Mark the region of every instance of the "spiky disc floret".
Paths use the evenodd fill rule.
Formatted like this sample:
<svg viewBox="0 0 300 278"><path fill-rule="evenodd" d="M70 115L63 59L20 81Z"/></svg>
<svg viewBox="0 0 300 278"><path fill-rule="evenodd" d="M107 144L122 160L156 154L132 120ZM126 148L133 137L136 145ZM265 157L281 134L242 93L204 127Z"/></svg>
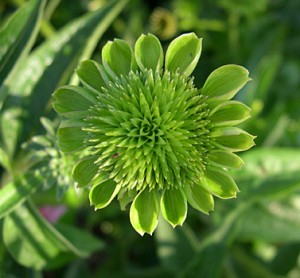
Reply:
<svg viewBox="0 0 300 278"><path fill-rule="evenodd" d="M91 151L100 170L109 173L109 177L125 188L138 190L151 189L179 188L186 184L190 184L195 181L201 176L208 150L212 149L209 137L209 120L207 119L209 112L205 99L194 86L190 78L166 71L162 73L158 71L154 72L150 70L142 72L130 72L127 76L123 76L108 84L98 97L98 102L90 108L90 114L86 119L87 125L84 129L88 134L86 144L91 147Z"/></svg>
<svg viewBox="0 0 300 278"><path fill-rule="evenodd" d="M140 234L152 233L156 227L160 209L164 218L173 226L180 225L184 222L187 211L187 202L195 208L205 213L213 209L213 195L222 198L230 198L235 196L238 188L226 170L230 167L239 168L244 163L234 152L245 150L252 146L254 137L242 130L233 126L249 118L249 108L240 102L229 100L248 82L248 71L240 66L232 65L224 66L214 71L208 78L201 90L197 89L190 75L198 62L201 50L201 40L192 33L180 36L171 43L166 53L164 66L164 57L159 39L152 35L142 35L137 41L133 52L125 41L119 40L107 43L102 52L102 65L92 61L86 61L81 64L77 72L83 86L66 86L57 90L54 95L55 101L53 106L57 112L67 119L62 122L58 132L58 144L64 152L80 152L82 158L74 168L73 177L80 187L91 185L90 202L97 208L102 208L108 205L117 194L122 207L132 201L130 212L130 219L133 226Z"/></svg>

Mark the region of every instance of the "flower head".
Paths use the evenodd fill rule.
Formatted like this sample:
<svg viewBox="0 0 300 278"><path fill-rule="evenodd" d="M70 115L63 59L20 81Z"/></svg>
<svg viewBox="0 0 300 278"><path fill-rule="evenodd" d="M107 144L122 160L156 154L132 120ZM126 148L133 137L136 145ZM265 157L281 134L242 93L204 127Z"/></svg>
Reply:
<svg viewBox="0 0 300 278"><path fill-rule="evenodd" d="M242 103L230 99L249 81L248 72L245 68L235 65L224 66L211 73L201 89L196 88L190 75L197 65L201 52L201 40L193 32L180 36L171 42L164 56L160 41L153 35L141 35L137 41L133 50L125 41L117 39L106 44L102 51L102 64L90 60L82 62L77 71L82 86L64 86L54 93L54 109L64 117L58 131L58 145L63 152L78 152L81 158L74 167L73 176L79 187L90 186L90 202L97 209L105 207L117 196L123 208L131 201L130 220L135 230L142 234L147 233L151 234L156 229L159 212L174 227L183 223L186 217L188 204L206 214L214 207L213 195L222 198L235 198L238 189L234 181L228 173L227 168L240 168L244 162L233 152L246 150L253 146L253 136L234 126L249 117L250 109Z"/></svg>

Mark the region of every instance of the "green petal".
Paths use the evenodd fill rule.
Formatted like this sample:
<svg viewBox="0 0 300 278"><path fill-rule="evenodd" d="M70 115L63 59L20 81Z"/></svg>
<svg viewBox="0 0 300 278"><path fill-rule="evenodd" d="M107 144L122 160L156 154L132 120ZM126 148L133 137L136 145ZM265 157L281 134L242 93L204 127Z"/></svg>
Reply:
<svg viewBox="0 0 300 278"><path fill-rule="evenodd" d="M84 142L86 138L86 134L87 133L82 130L82 125L83 127L84 123L79 121L78 122L72 121L63 121L58 129L57 134L58 142L58 146L62 151L67 153L81 150L85 147Z"/></svg>
<svg viewBox="0 0 300 278"><path fill-rule="evenodd" d="M113 40L115 41L110 41L103 47L102 52L102 61L105 68L108 73L112 76L114 75L114 74L118 76L123 75L127 75L131 69L132 61L133 57L132 56L132 50L128 43L126 41L118 39Z"/></svg>
<svg viewBox="0 0 300 278"><path fill-rule="evenodd" d="M77 181L77 184L79 188L84 187L88 185L90 185L90 183L98 172L99 168L95 163L95 157L87 157L78 162L73 171L73 178L76 183Z"/></svg>
<svg viewBox="0 0 300 278"><path fill-rule="evenodd" d="M217 197L225 199L232 198L236 197L237 192L239 191L237 186L232 178L229 174L229 173L222 169L223 168L218 168L210 166L204 170L204 176L201 184L204 188L206 190Z"/></svg>
<svg viewBox="0 0 300 278"><path fill-rule="evenodd" d="M163 65L163 57L164 59L163 50L161 44L157 37L151 34L146 35L142 34L136 42L135 47L135 55L136 61L138 65L141 70L150 69L154 71L158 70L156 69L161 69Z"/></svg>
<svg viewBox="0 0 300 278"><path fill-rule="evenodd" d="M240 123L244 121L250 117L250 108L244 104L240 102L236 101L229 101L220 104L211 111L209 119L210 119L211 123L215 125L215 126L228 125L234 125Z"/></svg>
<svg viewBox="0 0 300 278"><path fill-rule="evenodd" d="M253 141L256 137L248 133L241 129L234 127L222 127L224 128L219 128L215 130L211 133L211 137L215 137L213 141L225 149L236 152L246 150L254 146L254 141Z"/></svg>
<svg viewBox="0 0 300 278"><path fill-rule="evenodd" d="M250 80L252 80L248 77L249 73L248 70L243 67L236 65L226 65L217 69L210 74L207 79L203 87L201 92L202 94L210 97L207 101L212 102L223 100L228 100L234 97L237 92Z"/></svg>
<svg viewBox="0 0 300 278"><path fill-rule="evenodd" d="M185 186L185 191L188 203L194 208L206 214L207 214L214 209L214 201L212 195L198 185L194 185L190 186Z"/></svg>
<svg viewBox="0 0 300 278"><path fill-rule="evenodd" d="M244 163L242 159L238 156L230 152L226 151L218 151L220 150L211 152L209 156L208 155L208 160L212 163L217 165L229 168L236 168L238 169L242 167Z"/></svg>
<svg viewBox="0 0 300 278"><path fill-rule="evenodd" d="M193 33L187 33L189 34L184 34L178 37L171 42L167 50L166 55L166 69L174 72L178 70L178 72L187 76L188 76L192 73L196 66L200 57L202 46L202 39L200 39Z"/></svg>
<svg viewBox="0 0 300 278"><path fill-rule="evenodd" d="M79 67L76 71L77 74L82 84L86 87L94 91L99 92L97 91L102 91L102 87L105 87L105 83L100 73L99 68L98 70L99 64L96 62L91 60L88 60L81 62Z"/></svg>
<svg viewBox="0 0 300 278"><path fill-rule="evenodd" d="M128 188L123 188L119 191L118 196L118 202L119 200L121 210L125 211L124 210L126 209L127 205L133 201L137 194L135 188L134 190L126 189Z"/></svg>
<svg viewBox="0 0 300 278"><path fill-rule="evenodd" d="M110 179L94 186L91 190L89 194L90 204L95 206L95 209L100 209L105 207L110 204L110 203L118 193L121 187L117 184L111 179Z"/></svg>
<svg viewBox="0 0 300 278"><path fill-rule="evenodd" d="M53 107L56 112L66 117L73 118L80 118L88 113L87 109L88 110L93 103L96 103L96 98L87 91L86 89L75 86L70 86L65 86L60 88L55 91L53 95L54 99Z"/></svg>
<svg viewBox="0 0 300 278"><path fill-rule="evenodd" d="M130 211L130 219L131 223L134 228L139 234L144 235L144 233L152 234L156 227L158 222L159 205L158 198L158 194L156 190L151 190L145 189L138 194L135 198L131 206Z"/></svg>
<svg viewBox="0 0 300 278"><path fill-rule="evenodd" d="M182 225L184 222L186 218L187 212L187 201L185 196L181 190L182 189L177 189L174 188L170 189L165 189L163 192L161 199L161 203L160 203L162 214L165 220L171 224L174 227L178 225Z"/></svg>

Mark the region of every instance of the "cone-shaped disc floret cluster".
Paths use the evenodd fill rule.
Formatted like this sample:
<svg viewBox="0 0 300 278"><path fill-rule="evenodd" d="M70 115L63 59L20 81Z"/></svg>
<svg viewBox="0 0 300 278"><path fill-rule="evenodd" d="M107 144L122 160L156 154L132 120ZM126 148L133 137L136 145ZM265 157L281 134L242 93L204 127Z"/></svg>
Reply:
<svg viewBox="0 0 300 278"><path fill-rule="evenodd" d="M102 51L102 64L90 60L82 62L77 70L82 86L63 86L54 93L54 109L64 117L58 131L58 145L63 152L78 152L81 158L74 167L73 176L79 187L90 186L90 202L97 209L105 207L117 196L123 209L131 201L130 220L134 228L141 234L147 233L151 234L156 229L159 212L173 226L182 225L187 215L187 203L202 212L207 213L214 208L213 196L224 198L235 197L238 189L234 181L228 173L227 168L240 168L244 162L234 153L246 150L253 146L254 137L241 129L233 126L250 117L250 109L240 102L231 100L240 89L250 80L246 69L236 65L226 65L212 72L201 89L196 88L190 75L195 68L200 57L202 40L192 33L180 36L171 42L165 55L158 39L152 35L141 35L137 41L133 50L125 41L117 39L106 44Z"/></svg>

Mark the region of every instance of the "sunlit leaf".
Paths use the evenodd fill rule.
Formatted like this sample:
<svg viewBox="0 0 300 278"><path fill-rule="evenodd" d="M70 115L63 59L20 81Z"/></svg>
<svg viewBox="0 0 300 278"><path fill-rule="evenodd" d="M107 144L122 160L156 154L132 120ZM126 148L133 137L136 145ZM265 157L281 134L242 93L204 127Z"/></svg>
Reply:
<svg viewBox="0 0 300 278"><path fill-rule="evenodd" d="M10 19L3 28L0 32L0 85L12 69L19 65L28 53L33 44L36 37L39 26L42 13L45 2L44 0L31 0L20 8Z"/></svg>
<svg viewBox="0 0 300 278"><path fill-rule="evenodd" d="M66 83L69 78L74 71L73 66L78 63L79 59L83 58L83 53L87 56L86 49L89 48L89 54L103 33L126 4L126 0L119 1L115 0L110 2L100 10L93 12L71 22L65 27L37 48L14 74L8 78L0 91L0 94L8 95L4 103L1 118L1 131L4 143L8 153L12 157L20 146L20 143L27 139L32 132L39 124L39 118L45 113L45 109L50 99L51 95L60 82ZM23 111L16 110L21 106L28 111L25 118ZM8 126L14 126L13 130L8 130Z"/></svg>

